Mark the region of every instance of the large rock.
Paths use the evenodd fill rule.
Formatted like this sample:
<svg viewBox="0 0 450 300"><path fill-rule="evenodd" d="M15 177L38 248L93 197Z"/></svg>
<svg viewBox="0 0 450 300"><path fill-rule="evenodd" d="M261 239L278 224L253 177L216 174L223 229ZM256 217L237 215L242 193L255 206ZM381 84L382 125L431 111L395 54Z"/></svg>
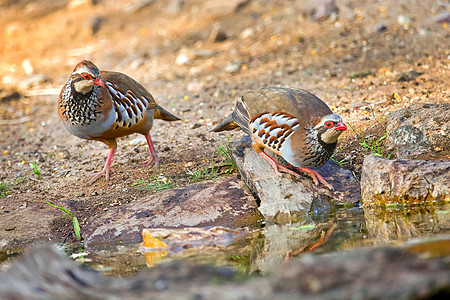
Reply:
<svg viewBox="0 0 450 300"><path fill-rule="evenodd" d="M363 205L401 203L418 203L436 201L448 201L450 198L450 161L400 160L389 160L373 155L369 155L365 157L362 169L361 186L362 201Z"/></svg>
<svg viewBox="0 0 450 300"><path fill-rule="evenodd" d="M50 239L56 239L57 235L55 234L56 230L54 222L61 214L57 210L46 204L38 204L25 202L22 206L16 209L0 214L0 252L3 251L11 253L22 251L26 245L36 245L43 241L47 241Z"/></svg>
<svg viewBox="0 0 450 300"><path fill-rule="evenodd" d="M387 122L387 129L388 135L386 139L386 146L389 151L397 150L397 158L408 159L450 159L450 104L446 103L440 104L415 104L409 107L395 112L390 115Z"/></svg>
<svg viewBox="0 0 450 300"><path fill-rule="evenodd" d="M325 165L315 169L334 187L334 191L330 190L322 184L315 186L311 178L307 175L300 177L294 177L288 174L283 174L282 179L277 175L269 164L256 153L251 146L251 140L247 135L239 142L233 143L233 157L244 180L252 191L260 201L259 211L268 219L286 214L291 215L297 214L304 217L310 210L312 205L315 207L329 207L334 204L353 203L360 200L360 186L350 171L342 168L337 164L329 160Z"/></svg>
<svg viewBox="0 0 450 300"><path fill-rule="evenodd" d="M168 299L257 299L262 300L277 299L429 299L439 296L443 298L450 293L450 267L446 258L425 259L405 250L389 248L362 249L354 251L346 251L325 255L305 255L297 259L292 259L283 264L274 274L264 277L254 277L244 281L235 281L237 273L229 268L204 265L193 265L178 261L158 266L131 277L119 278L101 275L76 263L54 247L45 247L36 250L14 262L10 267L0 273L0 299Z"/></svg>
<svg viewBox="0 0 450 300"><path fill-rule="evenodd" d="M142 239L141 234L143 228L153 228L164 227L169 228L203 226L225 226L232 227L253 225L261 216L257 209L256 203L252 195L248 193L246 187L237 177L233 176L220 181L202 183L166 191L144 197L136 201L112 209L88 223L83 229L84 238L90 243L101 243L106 240L113 243L122 242L138 242Z"/></svg>

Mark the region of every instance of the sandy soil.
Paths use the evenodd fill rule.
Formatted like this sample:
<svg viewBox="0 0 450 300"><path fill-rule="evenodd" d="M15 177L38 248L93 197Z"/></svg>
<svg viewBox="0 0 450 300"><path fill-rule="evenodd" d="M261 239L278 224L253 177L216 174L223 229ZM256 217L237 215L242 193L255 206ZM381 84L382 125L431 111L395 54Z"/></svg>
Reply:
<svg viewBox="0 0 450 300"><path fill-rule="evenodd" d="M45 200L65 205L77 214L83 225L94 213L101 213L114 205L135 200L149 191L141 191L132 184L161 174L184 186L192 181L186 172L211 167L217 146L242 137L241 131L215 135L209 130L230 112L236 99L247 90L276 85L302 87L318 95L337 113L341 115L350 128L341 138L337 158L349 162L345 166L358 174L365 151L359 145L361 133L381 137L384 133L383 121L388 113L418 102L440 103L449 102L450 32L446 23L437 21L436 16L450 7L443 1L366 1L360 0L338 1L339 15L315 21L310 16L311 1L205 1L197 0L185 1L185 5L177 10L176 1L159 1L140 7L146 1L26 1L0 1L0 167L0 182L8 188L0 200L0 216L25 207L43 208ZM120 139L111 181L99 180L90 187L85 186L89 174L102 168L108 152L106 146L98 142L85 141L72 136L60 125L56 111L57 95L77 62L83 59L93 60L101 69L120 71L131 76L148 88L158 103L183 119L179 122L156 122L152 133L161 162L158 168L138 168L148 155L144 140L135 135ZM50 238L62 240L71 227L69 221L55 212ZM402 75L412 70L421 74L416 78L402 81ZM36 163L41 179L32 171L31 162ZM11 224L0 230L13 230L17 224ZM225 34L225 40L219 41L217 31Z"/></svg>

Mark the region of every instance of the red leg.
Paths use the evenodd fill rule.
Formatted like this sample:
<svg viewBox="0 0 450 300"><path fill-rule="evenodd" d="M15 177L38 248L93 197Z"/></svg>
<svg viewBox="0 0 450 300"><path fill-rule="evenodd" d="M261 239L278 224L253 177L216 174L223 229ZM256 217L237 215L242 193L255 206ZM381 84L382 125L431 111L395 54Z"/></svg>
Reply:
<svg viewBox="0 0 450 300"><path fill-rule="evenodd" d="M310 176L313 180L316 185L318 185L318 181L319 181L331 190L333 190L333 187L317 172L308 168L304 167L297 167L293 166L294 169L304 173Z"/></svg>
<svg viewBox="0 0 450 300"><path fill-rule="evenodd" d="M273 159L263 151L258 152L257 150L257 153L267 161L273 168L277 174L281 176L280 170L281 171L285 173L288 173L294 176L299 176L301 175L288 168L279 164ZM325 180L320 174L313 170L303 167L296 167L292 166L295 170L299 171L308 175L312 178L315 184L318 185L318 181L319 181L327 187L333 191L333 187L327 182Z"/></svg>
<svg viewBox="0 0 450 300"><path fill-rule="evenodd" d="M151 139L150 133L147 133L145 136L148 144L151 155L151 157L147 160L145 161L143 166L147 167L153 163L154 163L154 167L158 167L157 166L159 162L159 159L155 150L153 143Z"/></svg>
<svg viewBox="0 0 450 300"><path fill-rule="evenodd" d="M299 174L289 169L284 166L279 164L267 154L263 151L257 153L266 160L272 166L275 171L277 175L281 176L283 175L279 172L282 171L285 173L288 173L294 176L299 176Z"/></svg>
<svg viewBox="0 0 450 300"><path fill-rule="evenodd" d="M92 184L103 175L107 176L106 177L106 180L109 181L110 166L114 159L114 155L117 149L117 145L114 146L114 147L110 149L110 153L109 154L106 162L104 167L102 171L97 173L93 174L94 176L87 184L88 186Z"/></svg>

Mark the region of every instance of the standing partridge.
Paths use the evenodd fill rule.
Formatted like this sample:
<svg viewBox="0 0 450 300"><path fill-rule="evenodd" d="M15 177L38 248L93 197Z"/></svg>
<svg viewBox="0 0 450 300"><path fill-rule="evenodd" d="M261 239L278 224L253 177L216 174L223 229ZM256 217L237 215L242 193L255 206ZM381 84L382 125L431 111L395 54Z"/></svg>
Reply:
<svg viewBox="0 0 450 300"><path fill-rule="evenodd" d="M248 92L237 102L233 113L223 120L213 131L218 132L225 130L231 130L239 127L251 136L253 149L272 166L277 174L281 175L280 171L296 176L300 176L296 171L302 172L312 177L316 185L319 181L329 188L333 189L331 185L327 183L323 177L315 171L308 168L320 166L326 163L333 153L336 147L338 138L343 131L347 129L340 116L332 113L329 107L320 99L306 90L293 88L281 88L263 88L256 92ZM279 164L264 152L265 148L279 155L288 163L288 167Z"/></svg>
<svg viewBox="0 0 450 300"><path fill-rule="evenodd" d="M88 184L89 186L104 174L109 181L110 166L117 148L116 138L125 136L135 133L139 133L145 136L151 153L150 158L144 162L144 167L153 164L157 166L159 161L150 134L154 118L169 121L181 120L159 106L148 91L140 84L125 74L107 71L101 71L91 62L85 60L76 65L69 79L62 89L58 101L58 114L65 128L71 133L80 138L101 141L109 147L110 151L103 170L95 174Z"/></svg>

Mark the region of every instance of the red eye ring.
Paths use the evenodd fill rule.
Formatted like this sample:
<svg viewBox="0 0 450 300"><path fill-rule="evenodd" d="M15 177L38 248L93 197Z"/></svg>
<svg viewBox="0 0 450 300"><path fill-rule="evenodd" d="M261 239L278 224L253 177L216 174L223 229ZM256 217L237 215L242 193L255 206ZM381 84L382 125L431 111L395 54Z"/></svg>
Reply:
<svg viewBox="0 0 450 300"><path fill-rule="evenodd" d="M326 128L332 128L334 126L334 122L330 121L326 121L324 125Z"/></svg>
<svg viewBox="0 0 450 300"><path fill-rule="evenodd" d="M87 73L82 73L81 75L84 79L88 80L92 80L93 79L91 75Z"/></svg>

